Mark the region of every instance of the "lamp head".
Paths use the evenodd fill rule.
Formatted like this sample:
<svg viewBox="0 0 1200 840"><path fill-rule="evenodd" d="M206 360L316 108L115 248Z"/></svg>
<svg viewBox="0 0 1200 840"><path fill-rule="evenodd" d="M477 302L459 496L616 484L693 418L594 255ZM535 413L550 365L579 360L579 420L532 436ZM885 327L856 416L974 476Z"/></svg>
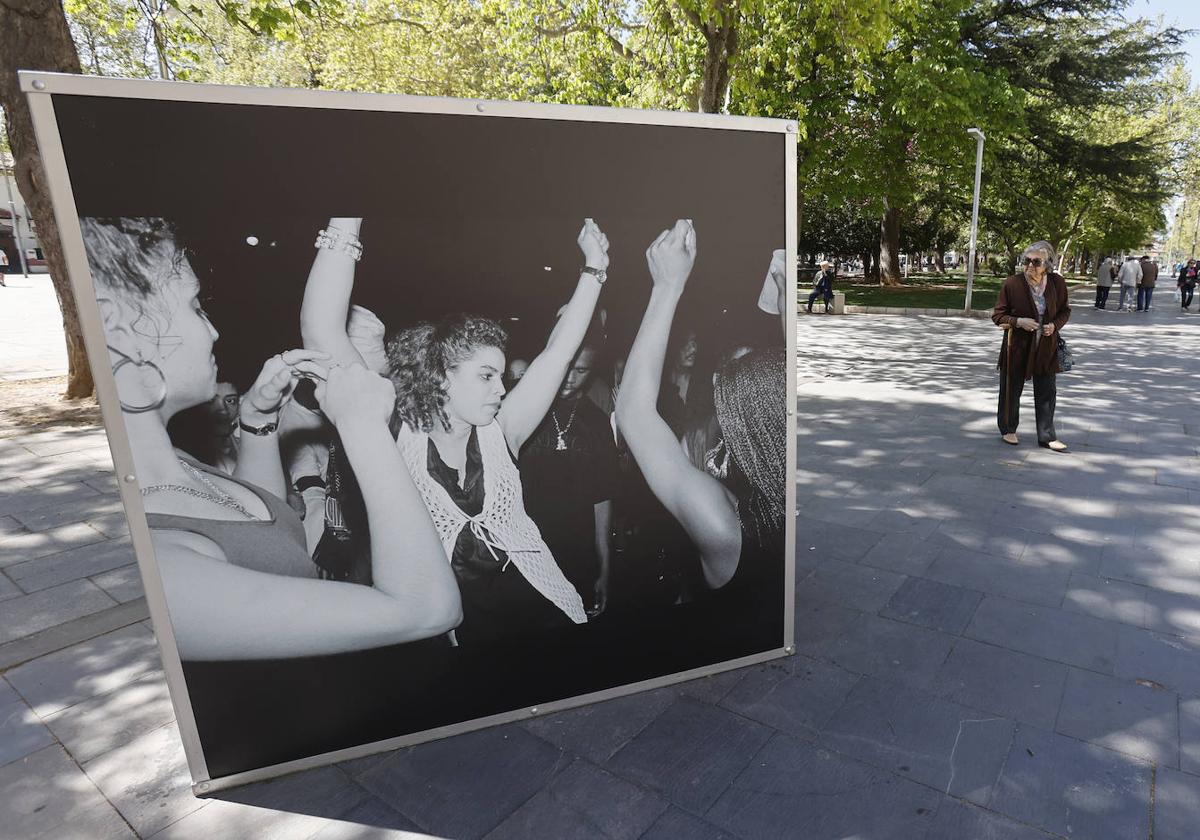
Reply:
<svg viewBox="0 0 1200 840"><path fill-rule="evenodd" d="M973 127L968 129L967 133L972 137L978 141L983 141L985 137L982 131L976 127Z"/></svg>

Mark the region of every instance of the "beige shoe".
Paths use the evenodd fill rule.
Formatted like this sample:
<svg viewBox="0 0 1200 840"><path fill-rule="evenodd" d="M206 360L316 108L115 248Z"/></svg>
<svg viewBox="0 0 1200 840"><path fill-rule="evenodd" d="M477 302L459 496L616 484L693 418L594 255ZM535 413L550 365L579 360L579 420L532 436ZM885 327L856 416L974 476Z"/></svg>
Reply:
<svg viewBox="0 0 1200 840"><path fill-rule="evenodd" d="M1015 433L1010 433L1002 435L1002 441L1010 445L1018 445L1019 441Z"/></svg>
<svg viewBox="0 0 1200 840"><path fill-rule="evenodd" d="M1047 442L1039 442L1039 446L1049 449L1055 452L1063 452L1068 449L1067 445L1058 440L1054 440Z"/></svg>

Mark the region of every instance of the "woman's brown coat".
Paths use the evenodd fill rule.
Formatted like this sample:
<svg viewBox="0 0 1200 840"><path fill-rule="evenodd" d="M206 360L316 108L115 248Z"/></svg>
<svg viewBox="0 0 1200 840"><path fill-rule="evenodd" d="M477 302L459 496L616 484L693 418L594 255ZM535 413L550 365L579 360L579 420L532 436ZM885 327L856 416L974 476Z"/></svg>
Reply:
<svg viewBox="0 0 1200 840"><path fill-rule="evenodd" d="M1027 281L1022 273L1008 277L1001 288L997 302L992 314L992 320L999 326L1010 325L998 361L998 369L1008 372L1010 360L1024 371L1024 378L1029 380L1032 376L1059 373L1057 353L1058 335L1071 316L1065 279L1060 275L1052 272L1047 275L1045 294L1046 308L1044 323L1053 323L1056 331L1048 337L1016 327L1018 317L1038 320L1038 312Z"/></svg>

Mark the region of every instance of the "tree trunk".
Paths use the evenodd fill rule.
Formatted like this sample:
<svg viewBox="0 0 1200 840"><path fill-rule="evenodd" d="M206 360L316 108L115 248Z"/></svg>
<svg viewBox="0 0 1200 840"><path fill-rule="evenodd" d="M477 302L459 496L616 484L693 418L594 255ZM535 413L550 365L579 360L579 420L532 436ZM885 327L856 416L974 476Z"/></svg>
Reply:
<svg viewBox="0 0 1200 840"><path fill-rule="evenodd" d="M879 265L880 284L887 286L896 286L901 285L901 270L899 258L900 218L900 211L889 201L886 205L886 209L881 221L880 231L881 235Z"/></svg>
<svg viewBox="0 0 1200 840"><path fill-rule="evenodd" d="M80 73L81 68L77 52L71 37L61 0L0 0L0 93L0 104L4 109L9 141L15 160L15 176L18 188L36 224L39 242L48 265L61 309L68 356L68 381L65 395L69 400L90 396L94 388L55 219L46 185L46 180L25 96L20 90L16 70L23 69Z"/></svg>
<svg viewBox="0 0 1200 840"><path fill-rule="evenodd" d="M939 248L935 253L935 269L937 273L942 274L946 273L945 258L945 251Z"/></svg>
<svg viewBox="0 0 1200 840"><path fill-rule="evenodd" d="M697 97L697 111L703 113L718 113L722 110L730 85L729 65L738 50L737 26L738 6L731 0L717 0L712 11L713 19L706 23L693 12L688 15L704 36L706 45L699 90Z"/></svg>

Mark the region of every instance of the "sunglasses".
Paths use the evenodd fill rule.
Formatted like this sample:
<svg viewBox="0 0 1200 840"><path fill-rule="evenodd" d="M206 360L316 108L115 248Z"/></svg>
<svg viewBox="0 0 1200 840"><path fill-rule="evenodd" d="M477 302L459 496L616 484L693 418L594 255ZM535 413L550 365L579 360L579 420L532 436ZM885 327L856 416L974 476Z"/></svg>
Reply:
<svg viewBox="0 0 1200 840"><path fill-rule="evenodd" d="M1024 260L1024 265L1026 266L1041 267L1043 264L1043 258L1034 258L1026 257Z"/></svg>

